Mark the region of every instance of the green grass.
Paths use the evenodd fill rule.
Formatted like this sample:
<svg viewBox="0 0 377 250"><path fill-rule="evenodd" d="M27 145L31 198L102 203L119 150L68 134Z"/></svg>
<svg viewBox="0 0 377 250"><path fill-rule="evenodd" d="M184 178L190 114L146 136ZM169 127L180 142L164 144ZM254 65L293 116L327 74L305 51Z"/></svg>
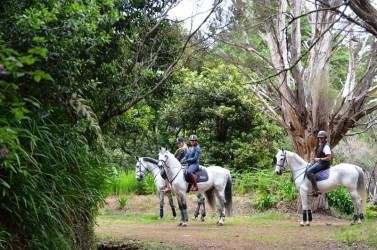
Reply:
<svg viewBox="0 0 377 250"><path fill-rule="evenodd" d="M350 247L354 244L358 242L363 241L367 242L367 245L371 247L377 248L377 239L376 220L372 219L366 219L368 220L364 220L362 224L360 224L341 229L337 236L338 236L338 240L345 243Z"/></svg>

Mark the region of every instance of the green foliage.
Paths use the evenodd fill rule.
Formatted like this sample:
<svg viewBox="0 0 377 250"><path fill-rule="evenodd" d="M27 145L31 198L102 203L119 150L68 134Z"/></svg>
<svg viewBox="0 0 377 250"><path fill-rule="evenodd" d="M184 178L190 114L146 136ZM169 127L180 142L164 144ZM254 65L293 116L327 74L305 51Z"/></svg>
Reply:
<svg viewBox="0 0 377 250"><path fill-rule="evenodd" d="M366 211L365 218L370 219L376 219L377 217L377 205L367 204L366 209Z"/></svg>
<svg viewBox="0 0 377 250"><path fill-rule="evenodd" d="M32 89L40 91L41 85L51 80L50 75L37 68L36 64L44 59L47 53L45 49L37 46L33 47L26 52L18 52L5 46L1 40L0 49L0 65L6 69L0 76L0 86L2 90L0 97L0 146L8 149L10 154L0 159L0 223L1 245L8 248L27 249L67 249L91 246L93 237L93 223L99 205L104 201L105 197L101 190L104 185L107 174L107 162L96 144L90 145L83 132L84 128L80 123L70 124L63 122L67 114L60 109L42 105L40 101L30 94ZM44 39L35 39L36 44Z"/></svg>
<svg viewBox="0 0 377 250"><path fill-rule="evenodd" d="M263 192L260 194L256 194L255 199L254 197L255 207L260 211L264 211L272 207L276 204L276 202L273 195L266 191L267 192Z"/></svg>
<svg viewBox="0 0 377 250"><path fill-rule="evenodd" d="M353 214L353 203L348 191L344 187L340 187L328 193L328 201L330 206L335 208L339 210L341 212L348 215Z"/></svg>
<svg viewBox="0 0 377 250"><path fill-rule="evenodd" d="M241 194L245 194L250 193L254 194L253 199L253 205L260 211L264 211L275 206L278 201L283 201L288 203L292 203L296 200L298 193L296 188L293 183L288 176L288 175L276 177L273 171L269 170L260 170L260 171L239 175L235 174L236 179L233 189L235 193Z"/></svg>
<svg viewBox="0 0 377 250"><path fill-rule="evenodd" d="M159 113L161 126L165 129L160 134L165 135L164 144L171 144L179 130L180 134L197 134L202 150L201 163L219 165L240 172L248 172L257 169L269 168L278 144L282 137L282 129L271 121L263 113L259 112L260 107L255 99L248 95L249 91L245 86L246 78L233 67L227 65L219 64L212 67L203 67L201 73L191 72L186 69L181 72L182 84L175 86L174 94Z"/></svg>
<svg viewBox="0 0 377 250"><path fill-rule="evenodd" d="M126 172L121 169L117 169L113 168L114 170L111 176L108 181L107 190L107 195L125 195L134 194L141 195L152 194L157 192L156 186L154 185L154 181L153 176L147 174L143 181L137 181L134 171L130 171Z"/></svg>
<svg viewBox="0 0 377 250"><path fill-rule="evenodd" d="M118 203L121 210L123 210L126 206L128 199L127 197L123 196L124 197L119 197L117 200Z"/></svg>

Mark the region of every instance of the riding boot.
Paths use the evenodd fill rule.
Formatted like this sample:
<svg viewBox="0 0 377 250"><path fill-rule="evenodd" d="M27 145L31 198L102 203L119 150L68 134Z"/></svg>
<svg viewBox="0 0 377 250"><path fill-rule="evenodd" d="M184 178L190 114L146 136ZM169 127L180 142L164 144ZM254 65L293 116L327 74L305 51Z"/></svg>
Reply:
<svg viewBox="0 0 377 250"><path fill-rule="evenodd" d="M196 176L195 174L191 174L191 179L193 183L194 186L193 187L191 190L192 191L198 191L198 187L197 183Z"/></svg>
<svg viewBox="0 0 377 250"><path fill-rule="evenodd" d="M317 197L318 197L319 193L319 191L317 185L316 178L314 174L310 174L312 175L309 175L310 180L312 184L312 196Z"/></svg>

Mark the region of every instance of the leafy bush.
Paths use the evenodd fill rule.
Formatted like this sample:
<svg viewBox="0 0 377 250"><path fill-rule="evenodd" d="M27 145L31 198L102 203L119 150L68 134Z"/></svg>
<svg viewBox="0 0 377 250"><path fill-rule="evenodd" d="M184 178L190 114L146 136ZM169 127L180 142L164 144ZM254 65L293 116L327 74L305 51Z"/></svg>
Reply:
<svg viewBox="0 0 377 250"><path fill-rule="evenodd" d="M342 187L340 187L328 193L328 200L330 207L333 207L340 211L340 212L348 215L353 214L353 203L349 193L346 188Z"/></svg>
<svg viewBox="0 0 377 250"><path fill-rule="evenodd" d="M126 206L128 199L128 198L124 196L125 197L119 197L117 200L117 201L119 205L121 210L123 210Z"/></svg>

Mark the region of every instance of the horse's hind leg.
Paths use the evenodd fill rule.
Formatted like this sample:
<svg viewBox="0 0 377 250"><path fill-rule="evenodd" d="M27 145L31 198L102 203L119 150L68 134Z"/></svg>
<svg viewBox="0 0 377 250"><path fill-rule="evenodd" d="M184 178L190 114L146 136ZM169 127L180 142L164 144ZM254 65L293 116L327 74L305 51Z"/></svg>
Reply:
<svg viewBox="0 0 377 250"><path fill-rule="evenodd" d="M220 204L220 210L219 208L220 217L217 223L218 225L222 226L224 223L226 211L225 208L225 197L223 192L217 192L217 191L215 192Z"/></svg>
<svg viewBox="0 0 377 250"><path fill-rule="evenodd" d="M201 216L201 221L203 221L204 222L206 214L205 205L205 203L203 203L202 206L203 206Z"/></svg>
<svg viewBox="0 0 377 250"><path fill-rule="evenodd" d="M173 216L173 220L177 219L176 218L176 212L175 207L172 196L171 192L167 194L169 201L170 206L172 211Z"/></svg>
<svg viewBox="0 0 377 250"><path fill-rule="evenodd" d="M353 218L351 224L351 225L360 224L361 222L362 216L363 218L361 211L361 198L358 193L357 190L353 190L349 192L353 201L354 211ZM360 213L360 217L359 215Z"/></svg>

